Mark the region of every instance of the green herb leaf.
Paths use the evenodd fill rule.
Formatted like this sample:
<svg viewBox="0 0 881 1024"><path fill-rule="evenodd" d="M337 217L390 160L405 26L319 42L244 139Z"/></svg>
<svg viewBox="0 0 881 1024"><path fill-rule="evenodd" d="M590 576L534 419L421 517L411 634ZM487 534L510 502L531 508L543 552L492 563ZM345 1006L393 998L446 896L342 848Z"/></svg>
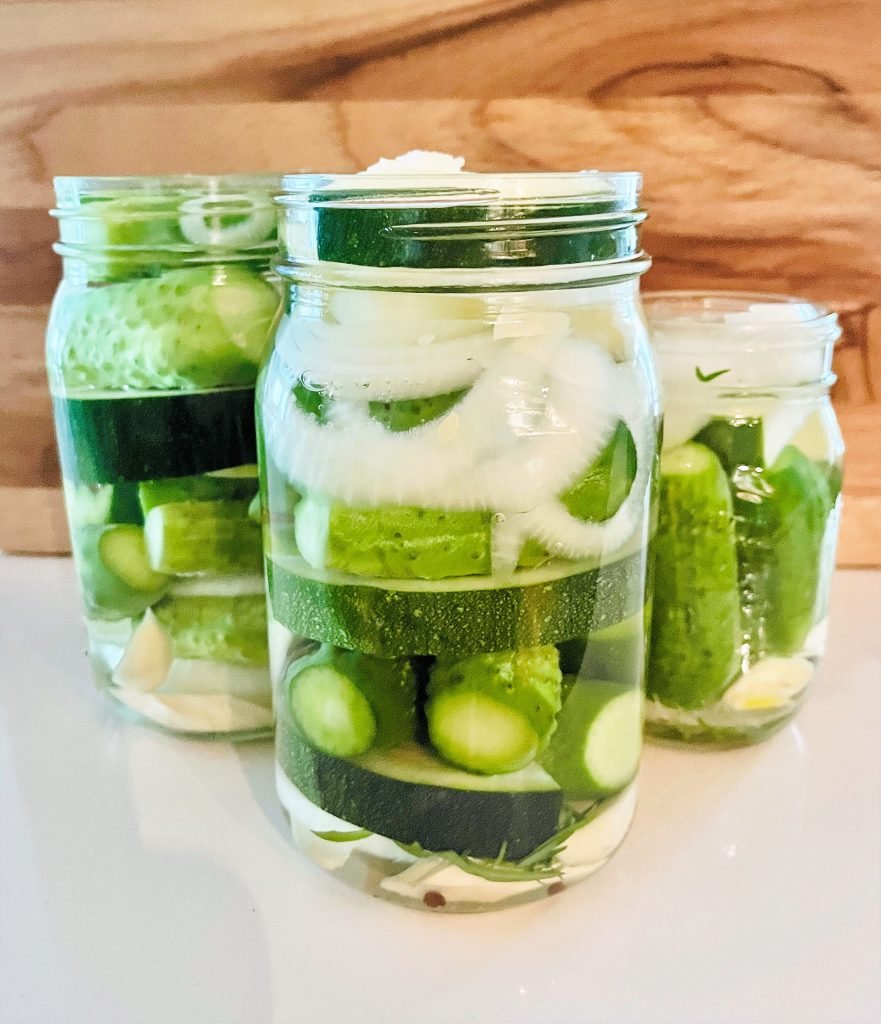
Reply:
<svg viewBox="0 0 881 1024"><path fill-rule="evenodd" d="M720 370L706 374L702 372L700 368L696 365L695 370L695 374L698 380L702 382L709 382L730 372L730 368Z"/></svg>
<svg viewBox="0 0 881 1024"><path fill-rule="evenodd" d="M339 831L335 830L319 831L313 830L313 834L319 838L331 842L340 843L351 842L370 837L373 833L365 829L360 829L353 831Z"/></svg>
<svg viewBox="0 0 881 1024"><path fill-rule="evenodd" d="M483 859L451 851L427 851L417 843L410 844L396 843L402 850L419 858L438 857L468 873L485 880L498 882L543 881L561 878L563 871L558 859L565 848L566 842L577 830L595 817L606 804L593 804L580 813L569 811L561 821L560 829L520 861L504 861L505 850L504 845L495 859Z"/></svg>

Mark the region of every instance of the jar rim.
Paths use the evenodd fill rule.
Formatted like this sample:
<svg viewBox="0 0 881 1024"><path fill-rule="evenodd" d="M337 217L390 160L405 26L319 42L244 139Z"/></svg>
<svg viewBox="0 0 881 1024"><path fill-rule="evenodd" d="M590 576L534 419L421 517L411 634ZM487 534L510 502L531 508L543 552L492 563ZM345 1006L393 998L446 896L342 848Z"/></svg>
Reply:
<svg viewBox="0 0 881 1024"><path fill-rule="evenodd" d="M152 195L156 192L185 195L202 195L217 192L223 194L235 189L248 188L267 192L267 200L271 200L282 179L281 173L259 172L224 174L201 174L189 173L162 175L92 176L54 176L53 181L57 206L50 211L51 215L59 217L80 209L91 199L123 195Z"/></svg>
<svg viewBox="0 0 881 1024"><path fill-rule="evenodd" d="M284 174L281 180L281 191L275 200L282 207L299 206L342 209L377 208L391 209L405 207L423 209L453 206L516 206L519 201L528 201L530 206L563 205L588 201L615 201L629 203L621 209L633 208L642 185L642 175L635 171L611 172L586 170L573 172L466 172L444 173L374 172L337 175L321 174ZM536 187L524 189L524 182Z"/></svg>
<svg viewBox="0 0 881 1024"><path fill-rule="evenodd" d="M642 298L647 320L653 331L665 334L712 336L743 334L746 338L773 330L783 344L792 344L796 335L820 335L824 341L836 341L842 334L836 313L820 303L804 298L785 294L730 290L683 290L644 291ZM788 307L798 315L781 319L762 311L761 306L784 310Z"/></svg>

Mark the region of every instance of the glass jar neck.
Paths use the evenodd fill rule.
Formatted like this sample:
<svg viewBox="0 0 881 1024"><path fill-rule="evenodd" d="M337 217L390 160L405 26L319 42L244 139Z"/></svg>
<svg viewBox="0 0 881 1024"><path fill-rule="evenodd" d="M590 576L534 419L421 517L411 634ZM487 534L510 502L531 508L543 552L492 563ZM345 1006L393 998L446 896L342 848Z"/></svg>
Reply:
<svg viewBox="0 0 881 1024"><path fill-rule="evenodd" d="M646 215L638 208L639 175L584 172L576 174L485 175L465 173L441 175L366 174L340 177L286 176L278 203L281 209L279 273L297 280L329 280L335 284L363 287L470 289L568 286L574 283L615 279L641 273L648 264L640 248L639 227Z"/></svg>
<svg viewBox="0 0 881 1024"><path fill-rule="evenodd" d="M832 369L833 347L842 333L835 314L816 304L784 296L723 292L670 292L645 295L644 302L664 388L681 396L703 397L777 393L781 395L827 391L835 379Z"/></svg>
<svg viewBox="0 0 881 1024"><path fill-rule="evenodd" d="M211 264L247 264L258 270L268 269L276 247L275 213L271 199L279 184L276 176L258 176L109 178L58 178L55 182L58 204L51 212L59 220L60 238L54 249L62 256L66 280L106 281L147 275L170 268Z"/></svg>

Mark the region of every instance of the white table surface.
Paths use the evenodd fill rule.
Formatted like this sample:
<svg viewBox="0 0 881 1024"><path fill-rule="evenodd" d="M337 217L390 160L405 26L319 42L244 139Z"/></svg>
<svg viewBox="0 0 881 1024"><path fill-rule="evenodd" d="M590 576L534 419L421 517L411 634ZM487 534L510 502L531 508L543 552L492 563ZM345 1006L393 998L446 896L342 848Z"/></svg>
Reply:
<svg viewBox="0 0 881 1024"><path fill-rule="evenodd" d="M704 1024L877 1024L881 1019L881 573L842 572L836 577L830 649L814 694L796 723L760 748L709 755L651 746L645 755L637 820L622 850L601 873L562 896L532 906L475 917L430 916L384 904L347 888L297 858L274 795L271 744L239 746L177 740L121 721L90 686L70 565L65 559L5 559L0 567L0 1021L90 1024L237 1022L319 1024L502 1024L570 1022Z"/></svg>

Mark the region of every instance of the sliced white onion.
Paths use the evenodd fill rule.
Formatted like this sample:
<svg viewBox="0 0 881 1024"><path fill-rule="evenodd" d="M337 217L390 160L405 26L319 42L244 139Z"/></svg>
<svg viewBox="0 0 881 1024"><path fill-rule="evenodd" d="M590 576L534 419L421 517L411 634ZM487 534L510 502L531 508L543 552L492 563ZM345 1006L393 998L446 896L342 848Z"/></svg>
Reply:
<svg viewBox="0 0 881 1024"><path fill-rule="evenodd" d="M349 503L375 505L383 502L449 508L483 508L515 512L532 509L548 495L561 492L599 453L619 416L619 408L626 399L614 360L600 347L550 336L517 340L506 345L459 403L443 417L405 433L393 434L371 418L363 404L336 402L331 406L329 423L322 425L303 413L283 388L268 391L266 405L266 446L294 484Z"/></svg>
<svg viewBox="0 0 881 1024"><path fill-rule="evenodd" d="M187 240L195 245L212 247L239 248L255 245L268 239L275 224L275 211L264 197L257 197L242 193L213 196L203 196L187 200L179 207L179 225L182 233ZM237 215L240 211L246 218L231 225L221 226L220 219L225 216ZM230 209L230 205L235 205L236 209Z"/></svg>
<svg viewBox="0 0 881 1024"><path fill-rule="evenodd" d="M575 517L557 500L545 502L528 514L528 533L542 543L556 556L571 558L584 558L610 552L620 547L632 536L644 513L646 494L650 481L655 440L653 420L644 412L638 419L630 408L623 418L635 441L637 456L637 469L630 491L615 514L603 522L584 521Z"/></svg>
<svg viewBox="0 0 881 1024"><path fill-rule="evenodd" d="M483 321L487 314L487 305L480 296L432 292L378 291L351 289L338 289L331 293L328 305L328 311L331 317L341 324L349 324L361 330L367 325L375 323L392 324L397 322L442 320L449 321L464 320Z"/></svg>

